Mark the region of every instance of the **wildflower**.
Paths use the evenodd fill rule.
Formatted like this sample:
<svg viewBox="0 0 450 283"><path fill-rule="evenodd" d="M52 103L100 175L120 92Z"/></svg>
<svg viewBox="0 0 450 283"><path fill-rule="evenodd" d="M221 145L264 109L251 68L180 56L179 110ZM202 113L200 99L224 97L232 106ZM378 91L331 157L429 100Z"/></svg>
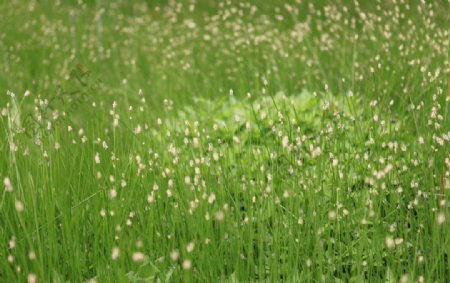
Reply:
<svg viewBox="0 0 450 283"><path fill-rule="evenodd" d="M425 260L424 256L423 255L419 255L418 257L418 261L419 263L423 263Z"/></svg>
<svg viewBox="0 0 450 283"><path fill-rule="evenodd" d="M445 217L444 212L443 214L442 212L438 214L437 219L437 223L440 225L444 223L445 221Z"/></svg>
<svg viewBox="0 0 450 283"><path fill-rule="evenodd" d="M10 255L8 255L7 259L8 263L12 264L14 261L14 256Z"/></svg>
<svg viewBox="0 0 450 283"><path fill-rule="evenodd" d="M18 212L22 212L24 209L24 204L20 201L18 199L15 203L15 207Z"/></svg>
<svg viewBox="0 0 450 283"><path fill-rule="evenodd" d="M173 261L177 261L179 258L180 253L179 252L178 250L175 250L171 251L170 255L170 259Z"/></svg>
<svg viewBox="0 0 450 283"><path fill-rule="evenodd" d="M192 266L192 261L188 259L187 259L185 260L184 260L182 264L182 268L185 270L190 270Z"/></svg>
<svg viewBox="0 0 450 283"><path fill-rule="evenodd" d="M153 192L150 194L148 194L147 199L148 204L149 203L153 203L155 199Z"/></svg>
<svg viewBox="0 0 450 283"><path fill-rule="evenodd" d="M338 160L337 159L333 159L332 163L332 167L336 167L338 164Z"/></svg>
<svg viewBox="0 0 450 283"><path fill-rule="evenodd" d="M5 177L3 181L5 188L7 192L12 192L13 190L13 188L10 180L9 177Z"/></svg>
<svg viewBox="0 0 450 283"><path fill-rule="evenodd" d="M16 239L17 238L13 237L12 238L9 242L9 247L10 249L14 249L16 246Z"/></svg>
<svg viewBox="0 0 450 283"><path fill-rule="evenodd" d="M195 246L196 245L192 242L190 242L186 247L187 252L190 253L194 250Z"/></svg>
<svg viewBox="0 0 450 283"><path fill-rule="evenodd" d="M199 145L200 143L198 138L196 137L194 137L193 140L193 144L195 148L199 147Z"/></svg>
<svg viewBox="0 0 450 283"><path fill-rule="evenodd" d="M289 144L289 140L288 136L284 136L282 140L282 145L285 149Z"/></svg>
<svg viewBox="0 0 450 283"><path fill-rule="evenodd" d="M120 249L118 247L114 247L112 250L112 254L111 256L112 260L117 260L119 258L120 254Z"/></svg>
<svg viewBox="0 0 450 283"><path fill-rule="evenodd" d="M407 274L403 274L400 279L400 283L405 283L409 282L409 275Z"/></svg>
<svg viewBox="0 0 450 283"><path fill-rule="evenodd" d="M144 260L145 256L142 252L134 252L132 255L132 260L135 262L142 262Z"/></svg>
<svg viewBox="0 0 450 283"><path fill-rule="evenodd" d="M30 283L35 283L37 282L37 278L35 274L33 273L29 273L27 277L27 282Z"/></svg>
<svg viewBox="0 0 450 283"><path fill-rule="evenodd" d="M223 211L219 211L215 213L215 219L218 221L223 221L223 220L225 216L224 212Z"/></svg>
<svg viewBox="0 0 450 283"><path fill-rule="evenodd" d="M136 125L138 126L134 129L134 133L136 134L140 134L142 131L142 129L141 125Z"/></svg>
<svg viewBox="0 0 450 283"><path fill-rule="evenodd" d="M335 220L337 216L337 215L336 211L332 210L333 211L329 211L328 216L329 219L331 220Z"/></svg>
<svg viewBox="0 0 450 283"><path fill-rule="evenodd" d="M211 193L209 197L208 198L208 203L211 204L215 201L216 197L214 193Z"/></svg>
<svg viewBox="0 0 450 283"><path fill-rule="evenodd" d="M306 265L307 267L311 267L312 265L312 260L308 258L306 261Z"/></svg>
<svg viewBox="0 0 450 283"><path fill-rule="evenodd" d="M95 163L98 164L100 163L100 157L98 151L95 155Z"/></svg>
<svg viewBox="0 0 450 283"><path fill-rule="evenodd" d="M387 236L385 240L386 245L389 249L393 249L395 247L395 243L394 239L390 236Z"/></svg>

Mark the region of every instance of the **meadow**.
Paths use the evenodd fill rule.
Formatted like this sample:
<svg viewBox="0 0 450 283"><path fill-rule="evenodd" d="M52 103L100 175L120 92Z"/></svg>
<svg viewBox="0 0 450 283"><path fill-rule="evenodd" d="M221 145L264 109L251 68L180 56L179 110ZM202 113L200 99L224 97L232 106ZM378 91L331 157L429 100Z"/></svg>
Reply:
<svg viewBox="0 0 450 283"><path fill-rule="evenodd" d="M66 0L0 0L0 220L0 282L434 282L450 282L450 2L446 0L421 1L397 0L313 1L301 0L221 1L199 0Z"/></svg>

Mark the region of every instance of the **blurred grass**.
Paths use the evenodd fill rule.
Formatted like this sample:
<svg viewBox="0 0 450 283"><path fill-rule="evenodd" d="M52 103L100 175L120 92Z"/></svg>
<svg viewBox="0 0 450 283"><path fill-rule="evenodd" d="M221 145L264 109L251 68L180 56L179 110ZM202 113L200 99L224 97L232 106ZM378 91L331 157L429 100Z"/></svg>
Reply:
<svg viewBox="0 0 450 283"><path fill-rule="evenodd" d="M449 1L156 1L12 1L0 1L0 93L14 92L0 96L0 177L10 179L15 191L0 190L0 281L24 281L33 272L41 282L86 281L95 277L99 282L138 281L184 282L291 281L363 282L398 281L406 273L413 281L447 281L449 274L449 226L437 223L438 214L448 216L448 133L450 129L447 78L449 71ZM45 116L37 133L30 138L16 131L19 112L22 118ZM58 87L84 93L83 100L68 97L68 103L59 103ZM74 71L89 72L87 87L69 75ZM145 251L145 260L137 263L132 260L132 251ZM121 255L116 262L111 259L112 247L120 247ZM405 241L390 248L385 241L391 237ZM182 261L192 259L192 271L182 271ZM169 254L178 249L181 260L170 261ZM49 131L44 128L59 119L63 122ZM95 80L102 80L100 89L89 89ZM195 250L190 254L185 247L194 241ZM16 201L21 201L26 209L19 213ZM34 249L38 259L30 260L28 253ZM214 220L219 212L224 213L225 221ZM213 193L216 201L207 202Z"/></svg>

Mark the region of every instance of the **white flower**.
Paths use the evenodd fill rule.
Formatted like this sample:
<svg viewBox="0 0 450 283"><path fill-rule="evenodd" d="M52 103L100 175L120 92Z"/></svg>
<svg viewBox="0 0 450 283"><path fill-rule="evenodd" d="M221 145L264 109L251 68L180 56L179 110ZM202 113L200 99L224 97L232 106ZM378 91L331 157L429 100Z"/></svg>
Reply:
<svg viewBox="0 0 450 283"><path fill-rule="evenodd" d="M188 270L191 269L192 265L192 264L191 260L187 260L189 259L183 261L182 266L184 270Z"/></svg>
<svg viewBox="0 0 450 283"><path fill-rule="evenodd" d="M24 206L22 202L18 200L15 202L15 207L18 212L22 212L24 210Z"/></svg>
<svg viewBox="0 0 450 283"><path fill-rule="evenodd" d="M27 282L30 283L35 283L37 282L37 278L35 274L33 273L29 273L27 277Z"/></svg>
<svg viewBox="0 0 450 283"><path fill-rule="evenodd" d="M142 130L142 129L141 125L136 125L138 126L134 129L134 133L136 134L140 134Z"/></svg>
<svg viewBox="0 0 450 283"><path fill-rule="evenodd" d="M219 211L215 213L215 219L218 221L223 221L223 220L225 216L224 212L223 211Z"/></svg>
<svg viewBox="0 0 450 283"><path fill-rule="evenodd" d="M289 144L289 140L288 136L284 136L282 140L282 145L285 149Z"/></svg>
<svg viewBox="0 0 450 283"><path fill-rule="evenodd" d="M112 260L117 260L120 255L120 249L118 247L114 247L112 250L112 254L111 256Z"/></svg>
<svg viewBox="0 0 450 283"><path fill-rule="evenodd" d="M442 213L439 213L437 217L437 221L439 225L443 224L445 221L445 217L444 213L440 212Z"/></svg>
<svg viewBox="0 0 450 283"><path fill-rule="evenodd" d="M393 249L395 247L395 243L394 239L390 236L387 236L385 240L386 245L389 249Z"/></svg>
<svg viewBox="0 0 450 283"><path fill-rule="evenodd" d="M337 216L337 215L336 211L332 210L333 211L329 211L328 216L329 219L331 220L335 220Z"/></svg>
<svg viewBox="0 0 450 283"><path fill-rule="evenodd" d="M423 263L425 260L424 256L423 255L419 255L418 257L418 261L419 263Z"/></svg>
<svg viewBox="0 0 450 283"><path fill-rule="evenodd" d="M418 142L419 140L419 144L424 144L424 138L423 137L419 137Z"/></svg>
<svg viewBox="0 0 450 283"><path fill-rule="evenodd" d="M338 164L338 160L337 159L333 159L332 164L333 167L336 167Z"/></svg>
<svg viewBox="0 0 450 283"><path fill-rule="evenodd" d="M13 188L10 180L9 177L5 177L3 181L3 183L7 192L12 192L13 190Z"/></svg>
<svg viewBox="0 0 450 283"><path fill-rule="evenodd" d="M211 193L209 197L208 198L208 203L211 204L215 201L216 197L214 193Z"/></svg>
<svg viewBox="0 0 450 283"><path fill-rule="evenodd" d="M196 245L192 242L190 242L186 247L187 252L190 253L194 250L195 246Z"/></svg>
<svg viewBox="0 0 450 283"><path fill-rule="evenodd" d="M144 260L145 256L142 252L134 252L132 255L132 260L135 262L142 262Z"/></svg>
<svg viewBox="0 0 450 283"><path fill-rule="evenodd" d="M179 252L178 250L175 250L171 251L170 255L170 259L173 261L177 261L179 258L180 253Z"/></svg>
<svg viewBox="0 0 450 283"><path fill-rule="evenodd" d="M98 164L100 163L100 157L98 151L95 155L95 163Z"/></svg>
<svg viewBox="0 0 450 283"><path fill-rule="evenodd" d="M14 249L16 246L16 240L14 236L9 242L9 249Z"/></svg>

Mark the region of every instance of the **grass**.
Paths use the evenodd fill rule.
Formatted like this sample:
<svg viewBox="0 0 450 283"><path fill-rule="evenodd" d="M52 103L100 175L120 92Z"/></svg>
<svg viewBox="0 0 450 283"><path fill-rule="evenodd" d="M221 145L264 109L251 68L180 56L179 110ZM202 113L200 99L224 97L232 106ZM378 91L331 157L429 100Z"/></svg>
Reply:
<svg viewBox="0 0 450 283"><path fill-rule="evenodd" d="M310 282L446 282L450 280L449 200L450 194L449 42L448 1L229 1L55 1L12 1L0 2L0 93L0 178L0 282Z"/></svg>

